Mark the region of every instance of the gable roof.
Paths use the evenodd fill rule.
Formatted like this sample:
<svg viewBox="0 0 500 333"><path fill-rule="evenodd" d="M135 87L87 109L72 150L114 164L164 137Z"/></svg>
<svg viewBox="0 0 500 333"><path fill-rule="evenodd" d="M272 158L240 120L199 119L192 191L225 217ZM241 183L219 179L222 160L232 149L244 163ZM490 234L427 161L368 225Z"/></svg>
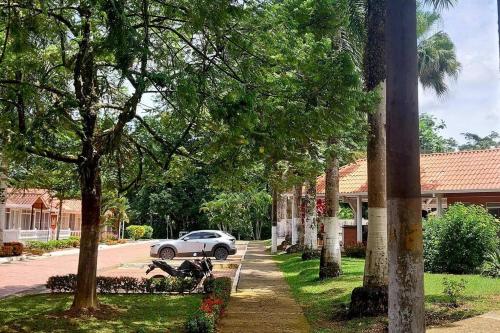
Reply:
<svg viewBox="0 0 500 333"><path fill-rule="evenodd" d="M7 193L6 208L14 208L31 209L36 204L42 203L45 209L49 209L54 212L58 212L59 206L59 200L53 197L49 191L45 189L24 189L8 188ZM62 211L67 212L77 213L81 212L81 200L77 199L67 199L63 200Z"/></svg>
<svg viewBox="0 0 500 333"><path fill-rule="evenodd" d="M500 148L495 149L451 152L447 153L422 154L420 159L421 189L422 193L485 192L500 192ZM340 195L359 194L366 194L368 190L367 179L367 166L366 159L360 159L353 163L345 166L340 169ZM319 176L317 182L317 194L324 195L325 189L325 181L324 176Z"/></svg>

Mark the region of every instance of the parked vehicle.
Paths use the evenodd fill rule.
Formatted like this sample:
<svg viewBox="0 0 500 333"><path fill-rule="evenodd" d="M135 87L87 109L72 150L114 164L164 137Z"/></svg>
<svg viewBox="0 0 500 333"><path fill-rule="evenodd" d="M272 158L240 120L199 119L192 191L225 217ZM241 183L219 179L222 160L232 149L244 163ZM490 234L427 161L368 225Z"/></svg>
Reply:
<svg viewBox="0 0 500 333"><path fill-rule="evenodd" d="M148 269L146 271L146 275L157 268L165 272L171 276L181 278L191 278L195 280L196 284L193 289L194 290L202 284L205 279L212 279L213 277L212 272L213 266L209 257L208 259L205 252L203 248L202 252L203 258L201 259L196 259L192 261L186 260L177 268L170 265L165 261L161 260L153 260L151 264L148 265ZM154 275L153 278L163 278L163 275Z"/></svg>
<svg viewBox="0 0 500 333"><path fill-rule="evenodd" d="M216 230L200 230L191 232L183 236L176 240L164 240L152 245L150 251L150 256L165 259L173 259L174 257L191 256L201 256L203 249L206 249L206 255L213 257L218 260L225 260L230 255L234 255L237 251L234 237L224 232Z"/></svg>

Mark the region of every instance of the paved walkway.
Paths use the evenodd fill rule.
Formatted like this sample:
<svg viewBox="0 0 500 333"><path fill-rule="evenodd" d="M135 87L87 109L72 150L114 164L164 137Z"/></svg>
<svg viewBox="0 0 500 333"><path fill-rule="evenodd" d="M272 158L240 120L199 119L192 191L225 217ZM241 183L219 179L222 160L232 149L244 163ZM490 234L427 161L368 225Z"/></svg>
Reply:
<svg viewBox="0 0 500 333"><path fill-rule="evenodd" d="M77 272L78 258L78 254L49 257L41 259L11 262L0 265L0 298L27 291L39 288L44 285L50 276L68 274ZM138 243L120 247L103 249L99 250L98 263L98 271L101 272L116 267L121 264L145 259L149 257L149 253L150 243Z"/></svg>
<svg viewBox="0 0 500 333"><path fill-rule="evenodd" d="M493 333L500 332L500 311L492 311L479 316L455 322L442 327L436 328L430 328L425 332L434 333L482 333L486 332Z"/></svg>
<svg viewBox="0 0 500 333"><path fill-rule="evenodd" d="M250 242L241 271L237 292L233 294L228 307L221 323L221 333L254 333L282 332L293 333L305 333L310 332L310 328L300 306L295 302L290 293L289 287L271 255L267 254L263 242Z"/></svg>

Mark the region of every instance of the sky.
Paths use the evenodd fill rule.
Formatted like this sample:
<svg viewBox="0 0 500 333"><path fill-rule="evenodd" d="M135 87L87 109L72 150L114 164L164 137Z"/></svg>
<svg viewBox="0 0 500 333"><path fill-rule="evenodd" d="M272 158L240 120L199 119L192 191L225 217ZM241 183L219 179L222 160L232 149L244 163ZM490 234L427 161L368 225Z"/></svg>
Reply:
<svg viewBox="0 0 500 333"><path fill-rule="evenodd" d="M437 97L432 91L420 89L419 94L419 107L421 113L429 113L445 121L447 128L440 132L445 136L454 138L462 144L464 140L460 133L471 132L483 136L488 134L492 131L500 132L500 76L498 52L498 37L496 0L459 0L455 7L442 11L442 21L439 25L439 29L449 34L456 47L457 57L462 66L458 79L454 82L449 82L449 91L444 97Z"/></svg>

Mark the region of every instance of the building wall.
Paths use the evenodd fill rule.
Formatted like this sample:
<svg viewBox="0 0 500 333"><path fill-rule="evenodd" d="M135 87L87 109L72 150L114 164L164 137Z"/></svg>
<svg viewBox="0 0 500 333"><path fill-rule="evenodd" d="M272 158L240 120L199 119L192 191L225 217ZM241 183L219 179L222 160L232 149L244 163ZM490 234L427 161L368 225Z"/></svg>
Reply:
<svg viewBox="0 0 500 333"><path fill-rule="evenodd" d="M490 213L500 218L500 208L495 208L500 206L500 192L494 192L492 193L482 193L460 194L446 194L448 206L454 203L459 203L481 205L488 209Z"/></svg>

